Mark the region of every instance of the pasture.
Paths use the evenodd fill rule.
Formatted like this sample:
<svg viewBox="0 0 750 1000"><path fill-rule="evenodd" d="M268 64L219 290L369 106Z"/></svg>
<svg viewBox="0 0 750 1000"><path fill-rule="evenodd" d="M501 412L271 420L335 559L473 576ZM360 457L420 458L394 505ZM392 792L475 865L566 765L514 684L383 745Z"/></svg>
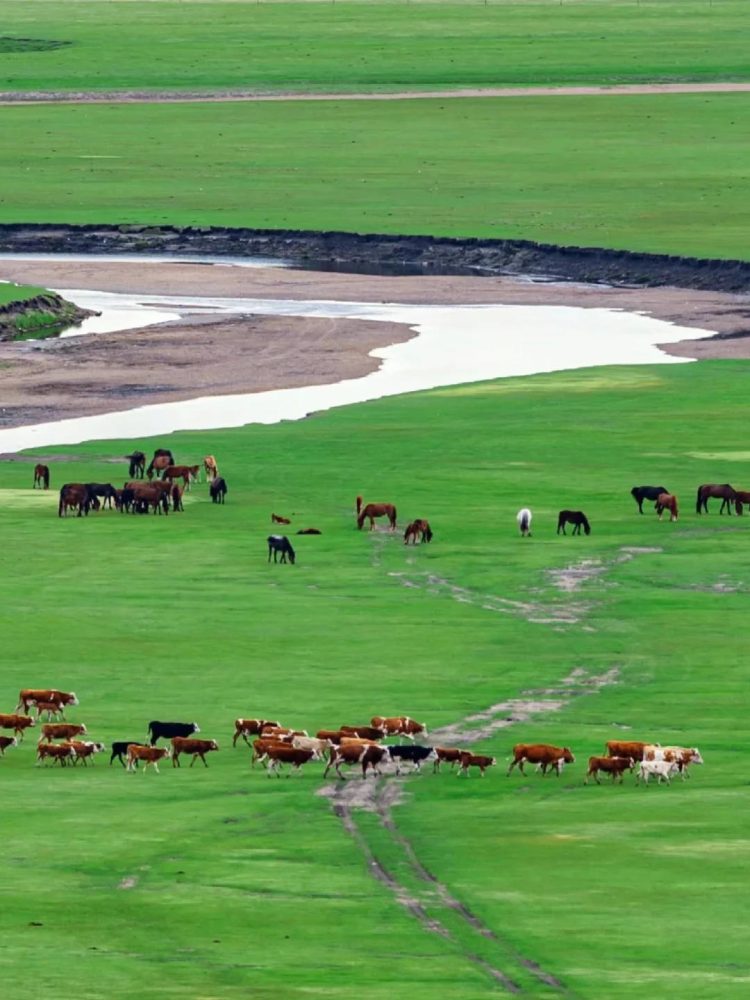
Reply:
<svg viewBox="0 0 750 1000"><path fill-rule="evenodd" d="M5 805L1 967L22 1000L59 984L63 954L66 989L80 998L233 997L391 995L405 983L414 998L501 996L509 979L530 996L629 999L646 995L683 1000L734 997L749 981L742 927L749 862L742 804L747 781L741 756L748 668L747 574L750 518L695 515L695 487L711 480L750 489L744 394L747 362L587 370L435 390L315 415L303 422L207 433L182 433L158 441L98 442L58 449L49 494L31 493L32 462L0 464L0 517L6 568L0 587L5 660L0 710L12 711L20 687L57 685L81 698L67 718L86 723L93 740L144 739L150 719L195 720L222 748L203 766L132 775L102 759L87 769L34 768L33 736L0 760ZM484 779L427 774L385 781L386 794L367 796L363 812L352 799L364 783L353 773L335 804L321 795L320 764L278 781L249 766L249 750L230 747L234 718L260 715L311 730L401 713L460 734L479 729L472 747L499 759ZM180 462L215 454L230 491L224 508L210 503L205 484L193 488L182 515L140 517L106 513L58 520L56 489L64 481L123 481L128 468L106 458L167 444ZM699 746L707 763L670 787L583 786L586 760L612 738L653 739ZM354 497L397 503L399 523L427 516L436 535L429 546L405 547L400 532L355 530ZM513 743L536 740L570 746L578 759L559 777L504 775ZM637 513L630 487L661 482L681 499L677 524ZM290 517L297 565L267 565L271 511ZM585 510L593 528L590 537L555 536L558 509ZM519 538L515 512L528 504L534 514L532 539ZM324 534L296 537L295 530L313 526Z"/></svg>

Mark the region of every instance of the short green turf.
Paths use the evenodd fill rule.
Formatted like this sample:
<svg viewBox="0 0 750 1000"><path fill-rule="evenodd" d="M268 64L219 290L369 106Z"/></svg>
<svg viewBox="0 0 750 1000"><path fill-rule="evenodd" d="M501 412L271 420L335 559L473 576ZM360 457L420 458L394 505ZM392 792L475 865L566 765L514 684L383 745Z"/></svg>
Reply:
<svg viewBox="0 0 750 1000"><path fill-rule="evenodd" d="M114 997L391 996L407 983L410 996L473 998L496 995L499 984L468 956L479 956L523 983L528 996L553 996L522 961L536 962L578 998L734 998L746 987L746 943L742 935L748 872L745 748L750 521L745 517L696 516L693 495L702 481L749 489L746 405L746 361L576 371L444 389L332 411L295 423L51 449L52 491L31 491L31 463L1 463L0 516L5 567L0 588L4 661L0 705L12 711L20 687L53 685L78 692L81 706L68 712L101 740L145 738L149 719L198 720L202 734L221 743L209 766L131 775L104 759L86 771L34 768L34 736L0 760L4 805L0 966L22 1000L54 987L64 955L66 989L88 1000ZM294 778L269 779L229 742L235 716L265 716L307 729L368 721L373 713L409 713L435 729L514 698L553 689L578 668L597 676L616 667L617 682L476 744L499 760L485 778L427 774L403 780L404 799L392 816L420 860L497 938L481 935L453 913L450 938L426 931L368 870L363 856L322 797L319 765ZM124 481L127 450L169 444L185 462L213 453L230 488L225 508L209 503L205 484L195 487L183 514L159 518L102 513L58 520L56 490L63 481ZM618 736L698 745L706 763L673 787L583 786L587 758ZM436 532L432 545L406 550L398 533L356 531L352 507L357 494L397 503L400 521L427 516ZM578 759L558 778L504 776L512 743L531 739L570 745ZM354 813L365 843L411 890L414 874L377 816ZM663 484L680 498L677 524L639 513L628 492L638 483ZM291 518L297 565L267 565L271 510ZM604 571L569 594L556 589L547 571L599 560ZM593 525L590 537L555 536L558 509L585 509ZM534 510L533 538L519 538L514 515L525 504ZM563 625L547 612L576 606L578 622ZM428 917L447 908L421 886ZM293 532L310 525L324 534L299 538ZM670 929L666 943L651 927Z"/></svg>
<svg viewBox="0 0 750 1000"><path fill-rule="evenodd" d="M38 287L25 285L21 285L11 282L6 282L0 281L0 307L6 306L16 302L22 302L36 297L45 293L48 290Z"/></svg>
<svg viewBox="0 0 750 1000"><path fill-rule="evenodd" d="M331 91L474 86L748 80L750 72L745 50L750 18L745 0L564 0L475 3L295 3L69 2L24 2L5 1L0 46L0 90L234 89Z"/></svg>

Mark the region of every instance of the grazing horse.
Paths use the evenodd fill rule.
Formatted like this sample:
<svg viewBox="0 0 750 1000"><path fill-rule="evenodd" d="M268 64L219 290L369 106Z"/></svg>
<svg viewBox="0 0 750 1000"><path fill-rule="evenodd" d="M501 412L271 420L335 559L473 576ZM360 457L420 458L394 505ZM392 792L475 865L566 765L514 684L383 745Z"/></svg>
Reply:
<svg viewBox="0 0 750 1000"><path fill-rule="evenodd" d="M175 461L172 452L168 449L156 449L153 457L145 473L150 480L153 476L155 471L159 471L169 465L173 465ZM160 461L166 458L167 462ZM157 467L157 461L159 464Z"/></svg>
<svg viewBox="0 0 750 1000"><path fill-rule="evenodd" d="M707 503L709 498L721 498L720 515L726 507L727 513L731 516L731 509L730 502L736 501L736 491L728 484L704 484L699 487L697 492L696 511L699 515L704 512L708 514L708 508Z"/></svg>
<svg viewBox="0 0 750 1000"><path fill-rule="evenodd" d="M145 470L146 457L144 453L140 451L135 451L125 457L129 462L129 477L133 479L143 479Z"/></svg>
<svg viewBox="0 0 750 1000"><path fill-rule="evenodd" d="M43 464L36 464L34 470L33 488L41 488L48 489L50 476L48 466Z"/></svg>
<svg viewBox="0 0 750 1000"><path fill-rule="evenodd" d="M361 530L367 518L370 522L370 530L374 529L374 520L376 517L387 516L389 520L391 530L395 530L397 525L396 523L397 513L396 508L393 504L387 503L369 503L361 509L358 515L357 526Z"/></svg>
<svg viewBox="0 0 750 1000"><path fill-rule="evenodd" d="M738 515L742 515L743 511L743 504L750 504L750 492L740 491L736 491L735 500L735 510Z"/></svg>
<svg viewBox="0 0 750 1000"><path fill-rule="evenodd" d="M86 486L88 490L91 503L94 509L98 509L98 497L102 497L102 507L108 506L111 510L114 502L116 507L116 492L114 487L110 484L88 483Z"/></svg>
<svg viewBox="0 0 750 1000"><path fill-rule="evenodd" d="M287 525L291 524L291 520L285 517L272 513L271 516L271 522L279 524Z"/></svg>
<svg viewBox="0 0 750 1000"><path fill-rule="evenodd" d="M643 500L651 500L656 502L660 494L668 494L669 492L664 486L636 486L631 489L631 494L638 505L639 511L643 515Z"/></svg>
<svg viewBox="0 0 750 1000"><path fill-rule="evenodd" d="M301 529L296 532L297 535L321 535L322 533L320 529L314 528L309 528L305 529Z"/></svg>
<svg viewBox="0 0 750 1000"><path fill-rule="evenodd" d="M172 503L172 508L174 512L184 512L184 506L182 500L183 492L184 492L183 488L177 484L173 484L170 492Z"/></svg>
<svg viewBox="0 0 750 1000"><path fill-rule="evenodd" d="M207 480L210 482L218 477L218 469L216 460L213 455L204 456L203 464Z"/></svg>
<svg viewBox="0 0 750 1000"><path fill-rule="evenodd" d="M419 535L421 543L428 543L432 540L433 534L428 521L423 519L417 519L409 524L406 529L404 535L404 543L408 545L410 540L415 546Z"/></svg>
<svg viewBox="0 0 750 1000"><path fill-rule="evenodd" d="M68 509L78 508L78 518L84 514L88 516L90 505L90 495L86 485L77 483L63 485L60 491L58 513L58 517L67 516Z"/></svg>
<svg viewBox="0 0 750 1000"><path fill-rule="evenodd" d="M585 534L589 535L591 530L589 522L585 514L581 511L561 510L558 516L557 535L561 530L564 535L566 534L565 527L566 523L574 524L573 535L580 535L581 527L583 527Z"/></svg>
<svg viewBox="0 0 750 1000"><path fill-rule="evenodd" d="M531 532L532 512L527 508L522 508L518 513L516 518L522 537L531 537Z"/></svg>
<svg viewBox="0 0 750 1000"><path fill-rule="evenodd" d="M200 465L186 466L188 465L177 465L169 464L164 469L162 477L164 481L170 481L181 478L184 483L185 487L189 492L191 482L198 479L200 469Z"/></svg>
<svg viewBox="0 0 750 1000"><path fill-rule="evenodd" d="M268 562L270 562L272 553L274 563L276 563L278 554L281 553L281 563L287 562L287 555L291 564L295 564L295 552L289 540L286 536L274 535L270 535L267 540L268 544Z"/></svg>
<svg viewBox="0 0 750 1000"><path fill-rule="evenodd" d="M662 515L665 509L670 512L670 521L676 521L678 518L678 506L676 496L667 493L663 493L658 496L656 503L656 510L659 520L662 520Z"/></svg>
<svg viewBox="0 0 750 1000"><path fill-rule="evenodd" d="M213 503L225 504L225 497L228 491L226 483L223 477L217 476L210 482L209 492Z"/></svg>

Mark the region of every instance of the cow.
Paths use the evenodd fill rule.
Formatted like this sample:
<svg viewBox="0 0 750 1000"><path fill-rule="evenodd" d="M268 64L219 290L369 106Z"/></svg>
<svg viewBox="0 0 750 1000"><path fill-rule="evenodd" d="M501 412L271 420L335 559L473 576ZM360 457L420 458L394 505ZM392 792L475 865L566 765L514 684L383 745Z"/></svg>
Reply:
<svg viewBox="0 0 750 1000"><path fill-rule="evenodd" d="M240 718L235 721L235 731L232 743L235 747L237 740L241 735L245 742L250 744L246 736L260 734L264 728L272 727L281 728L280 723L273 721L258 719L244 719Z"/></svg>
<svg viewBox="0 0 750 1000"><path fill-rule="evenodd" d="M603 771L610 774L614 784L618 775L622 785L625 771L633 771L636 762L633 757L608 757L590 756L588 763L588 770L583 784L588 784L588 778L592 776L597 784L601 784L598 778L598 772Z"/></svg>
<svg viewBox="0 0 750 1000"><path fill-rule="evenodd" d="M330 747L330 741L313 737L296 735L292 737L291 745L298 749L313 750L320 754L321 760Z"/></svg>
<svg viewBox="0 0 750 1000"><path fill-rule="evenodd" d="M150 745L155 746L158 739L163 738L170 739L176 736L184 737L188 737L195 733L201 732L198 724L194 722L190 723L173 722L151 721L148 725L148 730L150 737Z"/></svg>
<svg viewBox="0 0 750 1000"><path fill-rule="evenodd" d="M15 736L23 740L23 731L28 728L36 725L36 721L29 716L12 713L10 714L0 714L0 729L9 729L13 730Z"/></svg>
<svg viewBox="0 0 750 1000"><path fill-rule="evenodd" d="M380 745L380 741L351 736L340 736L337 745L343 746L352 745L358 745L363 746L368 745L372 745L376 746ZM329 742L329 745L334 745Z"/></svg>
<svg viewBox="0 0 750 1000"><path fill-rule="evenodd" d="M315 735L317 739L326 740L332 745L340 745L342 738L342 733L338 730L318 730Z"/></svg>
<svg viewBox="0 0 750 1000"><path fill-rule="evenodd" d="M483 777L486 769L496 764L496 758L484 755L476 755L468 751L462 752L459 762L460 766L456 776L458 777L462 774L468 777L469 767L477 767L480 769L480 776Z"/></svg>
<svg viewBox="0 0 750 1000"><path fill-rule="evenodd" d="M168 465L164 470L162 477L164 481L171 481L175 479L182 479L186 490L190 492L191 482L199 480L200 465L194 465L190 466L184 465Z"/></svg>
<svg viewBox="0 0 750 1000"><path fill-rule="evenodd" d="M93 765L93 758L95 754L104 751L104 744L99 742L87 741L77 741L71 740L59 745L72 747L75 753L73 764L76 765L79 759L83 761L84 766L87 766L87 761L90 757Z"/></svg>
<svg viewBox="0 0 750 1000"><path fill-rule="evenodd" d="M543 744L519 744L513 747L514 758L508 770L507 775L511 774L513 768L517 765L521 774L525 774L523 766L525 762L541 765L542 772L545 776L548 768L554 769L558 777L564 762L572 763L576 760L569 748Z"/></svg>
<svg viewBox="0 0 750 1000"><path fill-rule="evenodd" d="M643 753L644 749L648 744L642 742L632 741L627 741L611 740L606 743L606 755L610 757L631 757L636 761L641 761L643 758Z"/></svg>
<svg viewBox="0 0 750 1000"><path fill-rule="evenodd" d="M224 504L226 495L228 491L227 485L224 478L218 476L212 480L209 487L209 493L213 503Z"/></svg>
<svg viewBox="0 0 750 1000"><path fill-rule="evenodd" d="M273 772L279 777L279 769L282 764L287 763L291 765L294 770L300 772L303 765L313 760L322 759L318 751L296 748L290 745L278 744L269 748L266 755L268 759L268 778Z"/></svg>
<svg viewBox="0 0 750 1000"><path fill-rule="evenodd" d="M64 719L63 705L55 701L39 701L34 703L37 710L37 721L45 711L47 714L47 721L51 721L53 715L57 718Z"/></svg>
<svg viewBox="0 0 750 1000"><path fill-rule="evenodd" d="M22 710L27 714L30 706L40 701L49 702L55 702L61 706L70 705L78 705L79 701L74 692L65 692L55 689L22 689L19 693L19 702L16 707L16 711Z"/></svg>
<svg viewBox="0 0 750 1000"><path fill-rule="evenodd" d="M181 766L179 760L180 754L184 753L192 756L190 767L192 767L198 757L199 757L207 768L208 765L205 759L205 753L219 750L218 743L214 740L198 739L175 736L171 739L172 748L172 765L177 767Z"/></svg>
<svg viewBox="0 0 750 1000"><path fill-rule="evenodd" d="M75 764L76 753L73 747L69 743L59 744L47 744L39 743L37 747L37 753L36 766L40 766L43 760L51 759L53 763L57 762L62 767L67 765L68 761L72 764Z"/></svg>
<svg viewBox="0 0 750 1000"><path fill-rule="evenodd" d="M396 765L396 774L399 776L401 772L400 767L402 761L410 761L413 765L413 770L419 772L423 761L429 760L433 760L437 761L437 753L432 747L428 747L411 745L397 745L385 747L389 757Z"/></svg>
<svg viewBox="0 0 750 1000"><path fill-rule="evenodd" d="M639 785L642 778L647 785L650 776L657 776L659 784L664 780L669 784L671 775L679 772L679 766L677 762L664 760L658 761L647 761L643 760L639 762L636 781Z"/></svg>
<svg viewBox="0 0 750 1000"><path fill-rule="evenodd" d="M80 735L84 735L88 732L85 724L61 723L46 723L42 725L42 735L39 742L46 740L50 744L53 739L69 741Z"/></svg>
<svg viewBox="0 0 750 1000"><path fill-rule="evenodd" d="M350 765L361 764L363 781L367 777L367 767L371 768L376 776L381 776L377 766L385 762L388 758L388 747L369 745L350 745L346 746L331 747L330 756L323 777L326 778L329 770L333 765L340 779L346 780L340 769L342 764Z"/></svg>
<svg viewBox="0 0 750 1000"><path fill-rule="evenodd" d="M78 518L85 514L87 517L91 504L91 498L88 490L85 484L75 483L65 484L61 487L59 496L58 517L67 516L68 509L78 509Z"/></svg>
<svg viewBox="0 0 750 1000"><path fill-rule="evenodd" d="M387 735L385 730L379 727L371 726L341 726L339 730L342 735L349 736L353 736L370 740L378 740L382 739Z"/></svg>
<svg viewBox="0 0 750 1000"><path fill-rule="evenodd" d="M0 736L0 756L4 756L5 750L11 747L14 747L18 745L18 740L16 737Z"/></svg>
<svg viewBox="0 0 750 1000"><path fill-rule="evenodd" d="M424 737L427 735L427 728L425 724L417 722L408 716L392 717L382 717L376 716L371 719L371 726L383 730L386 736L395 735L399 735L412 740L417 736Z"/></svg>
<svg viewBox="0 0 750 1000"><path fill-rule="evenodd" d="M142 744L135 740L129 740L125 741L114 741L111 746L110 767L116 757L120 761L121 765L125 768L125 762L123 758L127 756L128 747L132 745L135 746L147 746L147 744Z"/></svg>
<svg viewBox="0 0 750 1000"><path fill-rule="evenodd" d="M705 763L697 747L689 748L678 746L662 746L658 745L645 745L643 752L643 761L658 761L663 760L677 763L680 774L683 780L689 776L688 768L691 763L701 764Z"/></svg>
<svg viewBox="0 0 750 1000"><path fill-rule="evenodd" d="M308 731L302 730L295 730L285 727L267 725L262 728L260 735L265 738L275 738L281 741L291 742L294 736L308 737Z"/></svg>
<svg viewBox="0 0 750 1000"><path fill-rule="evenodd" d="M281 740L275 737L269 737L267 738L259 738L253 741L252 746L253 750L253 754L251 758L251 767L255 766L256 761L263 762L268 755L269 750L279 746L292 747L291 743L285 740Z"/></svg>
<svg viewBox="0 0 750 1000"><path fill-rule="evenodd" d="M436 755L433 766L433 772L437 772L442 762L450 763L452 770L456 763L460 763L461 755L470 752L459 748L434 747Z"/></svg>
<svg viewBox="0 0 750 1000"><path fill-rule="evenodd" d="M130 744L127 749L127 765L126 770L135 772L138 761L142 761L144 765L144 775L148 766L152 765L157 773L159 774L158 761L167 758L171 755L171 747L165 747L145 746L138 744Z"/></svg>

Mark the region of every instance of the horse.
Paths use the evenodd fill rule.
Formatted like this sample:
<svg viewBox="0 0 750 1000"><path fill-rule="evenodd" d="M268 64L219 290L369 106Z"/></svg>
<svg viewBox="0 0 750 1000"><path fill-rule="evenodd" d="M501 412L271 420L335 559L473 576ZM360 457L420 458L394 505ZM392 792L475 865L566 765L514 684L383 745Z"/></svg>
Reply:
<svg viewBox="0 0 750 1000"><path fill-rule="evenodd" d="M321 535L322 533L320 529L314 528L309 528L305 529L301 529L296 532L297 535Z"/></svg>
<svg viewBox="0 0 750 1000"><path fill-rule="evenodd" d="M225 497L228 491L226 483L223 477L217 476L210 482L209 492L213 503L225 504Z"/></svg>
<svg viewBox="0 0 750 1000"><path fill-rule="evenodd" d="M272 513L271 516L271 522L273 523L287 525L291 524L291 520L285 517Z"/></svg>
<svg viewBox="0 0 750 1000"><path fill-rule="evenodd" d="M90 505L90 495L88 489L84 484L73 483L63 485L60 490L58 513L58 517L67 516L68 509L78 508L78 518L84 514L88 516Z"/></svg>
<svg viewBox="0 0 750 1000"><path fill-rule="evenodd" d="M101 507L109 506L111 510L114 502L116 506L116 493L115 489L111 484L87 483L86 487L88 490L91 504L95 509L99 509L98 497L103 497Z"/></svg>
<svg viewBox="0 0 750 1000"><path fill-rule="evenodd" d="M720 515L724 512L725 506L728 514L731 516L731 510L730 501L736 501L736 491L728 484L705 484L698 487L696 505L696 513L700 514L704 512L708 514L708 509L707 502L709 498L721 498Z"/></svg>
<svg viewBox="0 0 750 1000"><path fill-rule="evenodd" d="M643 510L642 506L644 500L648 500L657 501L660 494L668 494L669 492L664 486L636 486L631 489L631 494L638 505L639 511L643 515Z"/></svg>
<svg viewBox="0 0 750 1000"><path fill-rule="evenodd" d="M736 491L735 502L735 510L738 515L742 515L743 511L743 504L750 504L750 492L740 491Z"/></svg>
<svg viewBox="0 0 750 1000"><path fill-rule="evenodd" d="M662 515L665 509L670 512L670 521L676 521L678 518L678 506L676 496L667 493L663 493L658 496L656 503L656 510L659 520L662 520Z"/></svg>
<svg viewBox="0 0 750 1000"><path fill-rule="evenodd" d="M213 455L204 456L203 464L207 480L210 482L218 477L218 469L216 461Z"/></svg>
<svg viewBox="0 0 750 1000"><path fill-rule="evenodd" d="M361 530L366 519L370 519L370 530L374 529L374 520L376 517L387 516L389 520L391 530L395 530L397 525L396 523L397 513L396 508L393 504L387 503L368 503L366 506L362 507L358 515L357 526Z"/></svg>
<svg viewBox="0 0 750 1000"><path fill-rule="evenodd" d="M517 514L516 518L522 537L531 537L531 532L532 512L527 508L522 508Z"/></svg>
<svg viewBox="0 0 750 1000"><path fill-rule="evenodd" d="M581 527L583 527L585 534L589 535L591 530L589 522L585 514L581 511L561 510L558 516L557 535L561 530L564 535L566 534L565 527L566 523L574 524L573 535L580 535Z"/></svg>
<svg viewBox="0 0 750 1000"><path fill-rule="evenodd" d="M164 469L162 479L165 481L170 481L181 478L184 483L185 487L189 492L191 482L198 479L200 469L200 465L192 465L194 466L168 464Z"/></svg>
<svg viewBox="0 0 750 1000"><path fill-rule="evenodd" d="M145 470L146 457L144 453L140 451L136 451L124 457L129 461L129 476L132 480L138 478L143 479Z"/></svg>
<svg viewBox="0 0 750 1000"><path fill-rule="evenodd" d="M184 489L177 484L173 484L170 493L172 501L172 508L174 512L184 512L184 506L182 500Z"/></svg>
<svg viewBox="0 0 750 1000"><path fill-rule="evenodd" d="M357 517L360 513L363 505L363 498L361 495L357 495L355 503Z"/></svg>
<svg viewBox="0 0 750 1000"><path fill-rule="evenodd" d="M36 464L34 470L33 488L41 488L48 489L50 476L48 466L43 464Z"/></svg>
<svg viewBox="0 0 750 1000"><path fill-rule="evenodd" d="M287 556L291 564L295 564L295 552L287 536L271 535L267 537L268 547L268 562L270 563L272 553L274 563L276 563L278 554L281 553L281 563L287 562Z"/></svg>
<svg viewBox="0 0 750 1000"><path fill-rule="evenodd" d="M418 536L420 536L421 543L428 543L432 540L433 534L428 521L424 519L417 519L409 524L406 529L404 535L404 543L408 545L410 540L416 545Z"/></svg>

